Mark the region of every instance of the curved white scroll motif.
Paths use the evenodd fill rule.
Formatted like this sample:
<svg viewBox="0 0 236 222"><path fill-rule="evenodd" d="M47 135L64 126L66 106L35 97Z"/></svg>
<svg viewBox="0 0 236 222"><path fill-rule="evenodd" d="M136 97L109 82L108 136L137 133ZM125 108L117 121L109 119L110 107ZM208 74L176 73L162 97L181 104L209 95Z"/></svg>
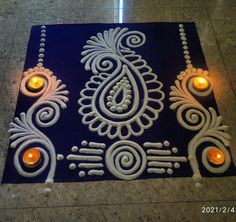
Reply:
<svg viewBox="0 0 236 222"><path fill-rule="evenodd" d="M35 124L41 127L48 127L54 125L58 120L60 116L60 108L65 109L66 107L66 102L68 102L68 98L67 96L69 92L65 89L67 85L61 84L61 80L57 80L57 79L50 70L46 69L43 67L37 67L30 69L24 73L24 77L21 83L21 92L27 96L35 97L40 96L40 97L29 109L26 113L21 113L20 117L16 117L10 125L11 127L9 131L11 134L10 138L11 140L11 148L17 148L14 158L14 164L19 174L25 177L34 177L38 175L44 171L49 163L50 159L50 169L47 177L46 182L52 182L54 177L56 165L56 154L55 149L52 143L49 138L36 128ZM35 171L31 172L27 172L21 167L19 159L20 158L20 154L28 148L36 146L34 145L37 144L36 149L40 150L43 156L43 163L41 167ZM28 90L27 86L28 80L34 76L41 76L44 80L44 86L42 90L38 93L34 93ZM39 148L39 144L41 145Z"/></svg>
<svg viewBox="0 0 236 222"><path fill-rule="evenodd" d="M142 174L146 167L147 162L147 158L145 153L143 149L136 143L131 141L125 140L123 141L119 141L115 143L109 147L106 153L106 165L111 173L115 176L121 179L127 180L131 180L136 178Z"/></svg>
<svg viewBox="0 0 236 222"><path fill-rule="evenodd" d="M209 95L212 91L212 84L208 76L208 72L201 69L198 69L191 67L182 72L177 76L178 80L175 81L175 86L171 86L170 99L172 103L170 107L173 110L177 109L177 119L180 124L185 128L192 131L199 131L193 138L189 143L188 148L188 158L190 162L193 173L193 177L196 182L197 187L201 179L201 174L199 170L198 162L196 157L196 153L199 146L208 143L212 144L221 150L225 155L225 162L220 166L215 167L209 164L207 160L207 151L209 150L209 146L205 147L202 153L202 161L205 168L209 171L213 173L222 173L226 171L230 165L231 161L230 154L226 147L230 146L229 145L230 136L225 131L229 128L225 125L222 125L222 117L217 115L216 111L211 107L207 109L197 101L197 99L193 96L205 96ZM208 80L209 86L205 91L197 91L193 86L193 77L200 76L205 78Z"/></svg>
<svg viewBox="0 0 236 222"><path fill-rule="evenodd" d="M83 116L82 123L89 126L90 131L96 132L101 136L107 135L111 140L115 138L126 139L132 135L139 136L143 134L144 130L150 128L154 121L158 119L160 113L163 109L163 104L164 94L161 89L163 85L157 78L156 74L152 73L152 69L147 64L145 60L140 55L136 55L130 48L135 48L143 45L146 41L144 33L136 31L130 31L126 28L117 28L92 36L87 42L82 53L83 57L81 61L85 66L85 70L91 70L94 74L86 84L85 88L80 93L81 97L78 102L80 106L79 113Z"/></svg>

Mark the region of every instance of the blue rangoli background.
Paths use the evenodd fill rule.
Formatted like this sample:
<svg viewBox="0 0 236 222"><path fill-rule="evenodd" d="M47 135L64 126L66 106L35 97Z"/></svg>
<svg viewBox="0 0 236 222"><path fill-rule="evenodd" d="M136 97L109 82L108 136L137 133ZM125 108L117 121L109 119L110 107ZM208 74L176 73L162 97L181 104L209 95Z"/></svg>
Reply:
<svg viewBox="0 0 236 222"><path fill-rule="evenodd" d="M51 127L39 129L49 137L54 145L57 152L66 156L71 153L71 147L75 145L79 147L82 140L105 143L108 147L120 139L111 140L108 138L99 136L95 133L90 132L87 126L81 123L82 116L78 112L79 106L77 102L80 97L80 92L93 74L91 71L85 71L84 66L80 61L82 57L81 53L87 40L98 33L111 28L122 27L127 27L131 31L138 31L143 32L146 36L146 43L142 46L135 49L136 54L140 55L146 60L148 65L153 69L153 73L157 74L158 78L164 85L162 89L165 93L164 108L159 117L154 123L152 127L144 131L143 135L139 137L130 136L129 140L137 143L141 146L145 141L154 142L162 142L166 140L170 141L171 145L179 148L178 156L187 156L187 147L189 142L197 132L191 132L181 127L176 118L176 112L168 108L170 104L169 99L170 86L173 85L177 75L186 67L181 41L179 37L178 23L141 23L139 24L90 24L68 25L47 25L47 31L44 62L44 67L50 69L66 85L69 92L69 100L67 109L61 111L61 116L58 122ZM110 173L108 169L104 168L105 174L102 176L86 176L81 179L78 175L78 169L74 170L68 169L68 165L73 162L78 163L78 162L65 160L57 161L56 173L54 179L55 182L74 182L95 180L118 179ZM192 61L194 66L207 70L207 67L201 47L196 28L194 23L182 23L184 25ZM14 149L9 148L2 183L25 183L44 182L48 172L46 169L41 175L34 178L25 178L19 175L15 168L13 162L15 151ZM31 32L24 69L35 67L37 62L40 37L40 26L33 26ZM169 177L192 177L192 171L188 162L182 163L180 169L176 169L172 175L164 174L149 174L145 171L138 179ZM35 102L36 98L28 98L20 92L19 93L15 115L17 118L21 112L26 112L31 105ZM236 174L234 166L232 166L223 174L214 174L210 173L202 166L200 157L201 149L198 150L200 169L202 176L228 176ZM215 99L213 94L203 99L199 100L205 107L212 107L217 110ZM105 167L105 158L103 158L103 163Z"/></svg>

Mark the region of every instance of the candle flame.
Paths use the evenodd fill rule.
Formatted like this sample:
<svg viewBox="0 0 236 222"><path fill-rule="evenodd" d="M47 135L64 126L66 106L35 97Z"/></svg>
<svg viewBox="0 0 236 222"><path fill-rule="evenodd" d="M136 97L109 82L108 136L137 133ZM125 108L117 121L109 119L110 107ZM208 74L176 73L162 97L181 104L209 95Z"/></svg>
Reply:
<svg viewBox="0 0 236 222"><path fill-rule="evenodd" d="M39 162L41 158L41 153L38 149L34 148L29 148L31 149L26 150L23 155L23 161L26 167L33 167L37 166L37 165Z"/></svg>
<svg viewBox="0 0 236 222"><path fill-rule="evenodd" d="M225 156L223 152L218 148L216 147L211 147L213 148L209 149L208 154L207 152L208 161L213 164L216 165L221 165L223 164L225 160Z"/></svg>
<svg viewBox="0 0 236 222"><path fill-rule="evenodd" d="M43 87L44 83L44 79L43 78L38 76L35 76L33 77L29 80L28 85L29 89L36 91L40 91Z"/></svg>
<svg viewBox="0 0 236 222"><path fill-rule="evenodd" d="M195 77L193 83L194 87L199 90L204 90L208 88L209 84L208 80L206 78L202 77Z"/></svg>

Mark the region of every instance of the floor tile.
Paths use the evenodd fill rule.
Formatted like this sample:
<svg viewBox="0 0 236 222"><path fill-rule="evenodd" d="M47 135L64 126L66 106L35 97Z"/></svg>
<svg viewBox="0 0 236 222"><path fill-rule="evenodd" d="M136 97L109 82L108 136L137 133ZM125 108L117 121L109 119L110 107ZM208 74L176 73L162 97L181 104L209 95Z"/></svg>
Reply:
<svg viewBox="0 0 236 222"><path fill-rule="evenodd" d="M204 0L206 5L212 7L219 7L232 6L236 6L236 1L234 0Z"/></svg>
<svg viewBox="0 0 236 222"><path fill-rule="evenodd" d="M235 73L236 69L235 59L236 51L236 41L235 43L236 35L236 29L235 25L236 21L236 7L211 7L210 6L209 11L210 16L216 36L226 67L230 77L231 83L233 87L235 95L236 95L236 77Z"/></svg>
<svg viewBox="0 0 236 222"><path fill-rule="evenodd" d="M98 9L92 8L94 9L90 9L86 16L87 16L87 18L86 22L89 23L118 23L118 16L119 10L117 9L108 9L110 10L104 9Z"/></svg>
<svg viewBox="0 0 236 222"><path fill-rule="evenodd" d="M26 209L18 210L14 209L8 210L1 210L0 208L0 222L37 222L36 218L32 209Z"/></svg>
<svg viewBox="0 0 236 222"><path fill-rule="evenodd" d="M0 91L1 93L2 84L5 74L6 63L6 59L0 59Z"/></svg>
<svg viewBox="0 0 236 222"><path fill-rule="evenodd" d="M134 7L132 8L140 7L144 8L151 7L178 7L176 8L185 7L196 7L203 6L204 4L202 0L196 0L198 1L192 0L150 0L144 1L146 0L124 0L124 7Z"/></svg>
<svg viewBox="0 0 236 222"><path fill-rule="evenodd" d="M0 59L6 58L8 55L11 49L11 45L13 40L14 35L17 21L16 13L15 10L6 9L5 11L3 7L2 9L0 6L0 34L1 32L0 39Z"/></svg>
<svg viewBox="0 0 236 222"><path fill-rule="evenodd" d="M14 40L11 57L21 57L25 55L26 54L27 46L28 41L30 36L30 30L32 25L53 24L66 24L81 23L85 23L87 20L87 14L88 14L90 10L85 11L81 9L73 10L75 9L62 10L64 9L47 8L49 9L42 10L32 9L34 10L26 9L21 11L23 15L19 18L20 20L19 24L16 31L17 34Z"/></svg>
<svg viewBox="0 0 236 222"><path fill-rule="evenodd" d="M192 222L196 221L199 222L206 221L219 222L224 221L233 222L235 218L235 213L207 214L202 213L203 207L208 207L207 210L208 211L210 207L225 207L226 209L230 209L234 206L235 202L213 202L209 203L205 202L195 203L189 202L191 203L178 203L146 204L140 204L118 205L96 206L87 207L65 208L67 207L48 209L35 209L36 218L40 221L72 221L70 222L78 221L94 222L92 221L101 222L107 221L114 222L118 221L127 222L133 221L138 222L175 221Z"/></svg>
<svg viewBox="0 0 236 222"><path fill-rule="evenodd" d="M81 206L100 205L129 204L174 202L193 201L217 201L225 200L230 201L236 199L236 192L234 188L236 181L235 177L221 178L204 178L202 187L198 190L194 185L194 181L190 178L157 179L147 180L123 181L106 181L94 182L72 183L54 183L52 187L52 191L47 195L43 192L47 185L43 184L17 184L13 185L9 184L0 185L0 208L11 208L34 207L43 207L48 206L52 207L61 206Z"/></svg>

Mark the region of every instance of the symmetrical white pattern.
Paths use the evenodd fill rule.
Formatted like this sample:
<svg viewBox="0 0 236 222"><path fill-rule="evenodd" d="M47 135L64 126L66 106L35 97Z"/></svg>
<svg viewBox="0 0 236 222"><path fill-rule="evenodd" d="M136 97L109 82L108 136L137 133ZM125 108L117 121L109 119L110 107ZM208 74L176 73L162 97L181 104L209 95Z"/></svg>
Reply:
<svg viewBox="0 0 236 222"><path fill-rule="evenodd" d="M55 149L52 143L49 138L40 131L35 125L36 124L41 127L48 127L54 125L58 120L60 116L60 108L65 109L66 107L66 102L68 102L68 98L67 96L69 92L65 89L67 85L61 84L61 80L57 80L57 79L50 70L46 69L43 67L37 67L30 69L24 73L24 77L22 80L20 89L22 93L27 96L34 97L41 96L29 109L26 113L21 113L19 118L17 117L15 118L13 123L10 124L11 128L9 131L12 134L10 138L12 140L11 145L12 148L17 148L14 158L14 163L17 170L19 174L25 177L34 177L38 175L43 172L46 168L50 159L50 169L47 177L46 182L52 182L54 176L56 165L56 154ZM42 147L37 147L41 152L43 156L43 163L41 167L37 171L29 172L26 171L22 168L19 160L20 154L28 148L32 147L35 144L40 144ZM44 80L44 88L40 92L36 93L30 92L26 86L29 79L36 75L42 77Z"/></svg>
<svg viewBox="0 0 236 222"><path fill-rule="evenodd" d="M79 177L83 177L87 175L92 176L102 176L104 173L102 161L103 160L102 155L106 146L104 143L90 142L89 143L85 140L84 139L81 143L81 148L74 146L70 150L74 153L72 154L68 154L66 158L67 160L74 161L79 161L78 166L79 170L80 168L79 174L78 172ZM75 170L76 168L76 164L74 163L70 163L68 167L70 168L68 169ZM78 152L80 154L74 154ZM74 165L73 166L73 167L70 166Z"/></svg>
<svg viewBox="0 0 236 222"><path fill-rule="evenodd" d="M182 43L183 51L184 56L186 65L191 65L192 61L191 62L191 58L189 54L190 54L189 50L188 43L185 31L184 26L183 24L179 24L179 28L180 38L182 42L180 43Z"/></svg>
<svg viewBox="0 0 236 222"><path fill-rule="evenodd" d="M170 175L173 174L173 167L176 168L180 168L180 162L187 162L187 158L183 156L173 156L173 153L177 153L178 152L178 148L174 147L170 148L167 148L170 146L170 142L166 140L162 143L158 142L159 143L146 142L142 145L147 148L147 159L148 163L147 172L150 173L160 174L164 174L166 173Z"/></svg>
<svg viewBox="0 0 236 222"><path fill-rule="evenodd" d="M206 96L210 94L212 90L212 85L210 80L208 77L208 72L201 69L192 68L188 68L184 71L183 71L177 76L178 80L175 81L175 86L171 86L170 98L171 104L170 108L177 111L177 119L180 124L185 128L192 131L199 131L188 144L188 158L190 162L193 173L193 177L196 182L196 186L200 186L201 176L198 163L196 156L197 149L202 145L208 143L212 144L221 150L225 155L225 162L220 166L215 167L211 165L207 160L207 152L209 149L208 144L205 148L202 153L202 160L203 164L207 170L213 173L222 173L226 171L230 165L231 161L230 155L226 147L229 146L229 142L230 136L225 131L229 128L222 124L222 117L217 115L216 111L212 107L206 108L198 102L194 96L200 96L198 97ZM206 78L210 84L209 88L204 91L196 91L193 87L193 77L200 76Z"/></svg>
<svg viewBox="0 0 236 222"><path fill-rule="evenodd" d="M131 135L138 136L142 135L144 131L152 126L154 120L158 119L160 113L163 109L163 104L164 94L161 90L162 84L157 78L156 74L152 73L152 69L147 64L145 60L140 55L136 55L130 48L135 48L141 46L145 43L146 39L143 33L136 31L130 31L126 28L120 28L110 29L91 37L87 42L82 53L83 58L80 62L85 63L85 69L93 72L94 76L86 83L86 87L81 92L81 97L78 102L80 105L79 113L83 116L82 123L89 126L90 131L96 132L101 136L107 135L111 139L117 138L128 139Z"/></svg>
<svg viewBox="0 0 236 222"><path fill-rule="evenodd" d="M106 165L110 172L115 176L121 179L127 180L131 180L136 178L142 174L146 167L147 159L146 155L142 147L141 147L136 143L132 141L124 140L116 142L109 147L106 153Z"/></svg>
<svg viewBox="0 0 236 222"><path fill-rule="evenodd" d="M38 53L39 51L38 58L38 63L37 65L43 66L44 56L45 49L46 35L46 27L47 26L43 25L39 28L41 28L40 39L40 43L39 48L40 46Z"/></svg>

